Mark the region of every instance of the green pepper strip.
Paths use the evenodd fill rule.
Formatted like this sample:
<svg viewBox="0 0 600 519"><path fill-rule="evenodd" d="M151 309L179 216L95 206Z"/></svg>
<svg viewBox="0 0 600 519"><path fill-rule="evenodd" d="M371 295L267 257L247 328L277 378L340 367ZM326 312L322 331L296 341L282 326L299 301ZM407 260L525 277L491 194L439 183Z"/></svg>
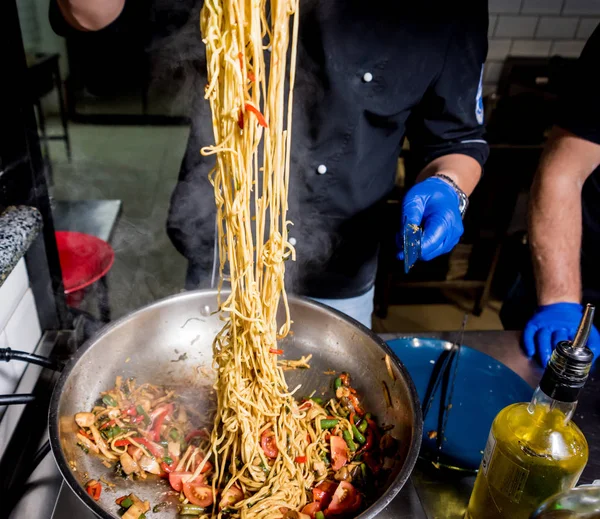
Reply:
<svg viewBox="0 0 600 519"><path fill-rule="evenodd" d="M321 425L321 429L325 430L334 428L339 422L339 420L337 419L322 419L320 423Z"/></svg>
<svg viewBox="0 0 600 519"><path fill-rule="evenodd" d="M141 405L137 405L136 408L137 413L144 416L144 421L147 425L148 424L152 421L151 420L150 418L144 409Z"/></svg>
<svg viewBox="0 0 600 519"><path fill-rule="evenodd" d="M339 377L335 379L335 381L334 385L335 389L339 389L342 385L342 381Z"/></svg>
<svg viewBox="0 0 600 519"><path fill-rule="evenodd" d="M117 406L117 402L112 396L108 395L104 395L102 399L103 403L107 405L108 406L115 407Z"/></svg>
<svg viewBox="0 0 600 519"><path fill-rule="evenodd" d="M352 438L352 436L348 430L344 430L342 433L344 439L350 451L354 451L353 452L357 450L357 447Z"/></svg>
<svg viewBox="0 0 600 519"><path fill-rule="evenodd" d="M323 403L323 399L319 397L311 397L310 400L311 400L318 404L318 405L322 405Z"/></svg>
<svg viewBox="0 0 600 519"><path fill-rule="evenodd" d="M361 421L357 427L360 432L362 433L366 432L366 431L368 427L368 421L365 419Z"/></svg>
<svg viewBox="0 0 600 519"><path fill-rule="evenodd" d="M180 510L180 514L183 515L196 515L198 516L202 514L205 510L204 508L197 505L189 504L185 504L181 506Z"/></svg>
<svg viewBox="0 0 600 519"><path fill-rule="evenodd" d="M127 497L127 498L122 501L121 501L120 505L121 507L126 509L130 508L133 504L133 500L131 498Z"/></svg>
<svg viewBox="0 0 600 519"><path fill-rule="evenodd" d="M366 441L366 439L361 433L355 425L352 425L352 430L354 439L358 441L360 444L364 444Z"/></svg>

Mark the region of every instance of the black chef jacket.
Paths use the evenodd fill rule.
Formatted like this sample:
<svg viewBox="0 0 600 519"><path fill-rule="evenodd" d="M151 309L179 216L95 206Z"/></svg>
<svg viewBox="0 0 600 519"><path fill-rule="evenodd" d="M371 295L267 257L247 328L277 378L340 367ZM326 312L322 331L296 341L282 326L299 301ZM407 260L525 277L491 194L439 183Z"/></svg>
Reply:
<svg viewBox="0 0 600 519"><path fill-rule="evenodd" d="M600 144L600 98L597 85L597 69L600 62L600 24L588 41L575 67L575 73L571 80L567 91L562 94L558 125L563 128L588 141ZM583 232L581 266L582 264L582 280L584 300L588 302L600 303L600 187L600 168L597 168L588 178L583 187L582 194L582 210Z"/></svg>
<svg viewBox="0 0 600 519"><path fill-rule="evenodd" d="M302 0L294 108L290 196L291 241L297 249L297 261L288 263L286 280L291 291L317 297L341 298L361 295L374 285L380 221L379 204L392 189L403 139L407 133L413 151L423 165L450 152L468 155L484 165L489 149L483 138L483 112L481 83L487 51L488 3L480 0L402 2L386 0L359 1L355 0ZM192 127L177 186L174 191L168 219L168 233L178 250L189 260L188 285L207 286L213 261L215 206L207 176L214 163L214 157L201 157L199 148L213 142L209 103L202 98L204 79L197 82L197 94L192 101ZM196 73L205 76L204 51L194 14L185 28L176 27L166 46L181 50L170 55L197 62ZM133 8L128 5L119 19L101 33L123 35L137 17L129 15ZM177 46L177 31L188 36ZM54 21L55 29L60 33L62 21ZM89 38L89 32L76 37Z"/></svg>

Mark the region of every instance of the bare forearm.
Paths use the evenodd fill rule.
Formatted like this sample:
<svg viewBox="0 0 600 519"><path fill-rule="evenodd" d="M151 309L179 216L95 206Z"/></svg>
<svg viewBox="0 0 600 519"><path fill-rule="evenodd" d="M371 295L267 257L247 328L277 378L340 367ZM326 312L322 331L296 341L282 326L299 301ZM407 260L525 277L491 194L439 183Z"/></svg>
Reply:
<svg viewBox="0 0 600 519"><path fill-rule="evenodd" d="M443 174L451 178L468 196L472 193L480 179L481 175L481 166L476 160L469 156L461 154L450 154L437 158L430 163L418 174L417 183L436 174Z"/></svg>
<svg viewBox="0 0 600 519"><path fill-rule="evenodd" d="M121 14L126 0L57 0L58 5L61 12L66 21L77 30L86 31L96 31L104 28L114 21Z"/></svg>
<svg viewBox="0 0 600 519"><path fill-rule="evenodd" d="M561 302L581 302L581 279L580 256L582 232L581 195L583 183L595 168L600 160L600 146L583 140L556 128L553 133L546 148L532 187L530 207L529 226L531 248L539 305L545 305Z"/></svg>

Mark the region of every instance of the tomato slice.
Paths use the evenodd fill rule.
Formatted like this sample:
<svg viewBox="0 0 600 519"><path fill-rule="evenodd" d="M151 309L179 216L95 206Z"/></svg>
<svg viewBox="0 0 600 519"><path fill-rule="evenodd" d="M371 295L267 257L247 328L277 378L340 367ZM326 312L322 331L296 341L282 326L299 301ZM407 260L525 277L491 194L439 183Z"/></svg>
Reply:
<svg viewBox="0 0 600 519"><path fill-rule="evenodd" d="M186 497L191 503L199 506L205 508L211 505L214 500L213 490L211 486L202 484L185 482L183 485L183 490Z"/></svg>
<svg viewBox="0 0 600 519"><path fill-rule="evenodd" d="M309 515L310 517L314 519L316 512L321 511L321 504L317 502L312 502L308 504L302 509L302 513L305 514Z"/></svg>
<svg viewBox="0 0 600 519"><path fill-rule="evenodd" d="M194 474L192 472L180 471L173 471L168 474L169 483L174 490L178 492L181 492L183 488L183 483L182 479L185 477L190 477ZM202 474L189 483L195 483L199 484L204 483L204 477L203 478Z"/></svg>
<svg viewBox="0 0 600 519"><path fill-rule="evenodd" d="M361 500L357 498L358 494L355 488L347 481L341 481L333 495L332 500L326 510L326 515L340 515L352 512L356 510L357 504L360 506Z"/></svg>
<svg viewBox="0 0 600 519"><path fill-rule="evenodd" d="M227 508L235 504L240 501L244 498L244 494L240 488L234 485L228 489L223 492L221 498L219 505L220 510Z"/></svg>
<svg viewBox="0 0 600 519"><path fill-rule="evenodd" d="M277 458L279 451L276 443L275 434L272 429L268 429L262 433L261 440L261 446L267 457L273 459Z"/></svg>
<svg viewBox="0 0 600 519"><path fill-rule="evenodd" d="M332 463L332 469L336 471L342 468L348 461L348 449L347 445L345 441L341 436L331 435L330 440L330 444Z"/></svg>
<svg viewBox="0 0 600 519"><path fill-rule="evenodd" d="M319 502L322 508L324 509L328 507L331 501L333 495L338 486L337 483L327 480L325 480L317 485L313 490L313 498L315 502Z"/></svg>

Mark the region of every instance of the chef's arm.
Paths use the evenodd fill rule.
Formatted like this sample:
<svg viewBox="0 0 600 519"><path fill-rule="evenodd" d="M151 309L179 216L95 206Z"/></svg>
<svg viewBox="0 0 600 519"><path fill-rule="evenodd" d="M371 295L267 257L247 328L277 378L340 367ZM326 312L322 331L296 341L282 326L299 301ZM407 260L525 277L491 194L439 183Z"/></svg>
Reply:
<svg viewBox="0 0 600 519"><path fill-rule="evenodd" d="M450 178L470 197L481 177L482 169L481 164L471 156L458 153L453 153L436 158L424 167L418 176L416 181L420 182L436 174L442 174Z"/></svg>
<svg viewBox="0 0 600 519"><path fill-rule="evenodd" d="M97 31L106 27L116 20L122 12L126 0L56 0L60 11L66 22L72 27L80 31Z"/></svg>
<svg viewBox="0 0 600 519"><path fill-rule="evenodd" d="M554 128L544 152L532 187L529 217L529 228L531 248L537 289L538 302L540 306L561 302L579 303L581 299L581 282L580 255L582 236L582 215L581 196L583 184L600 163L600 145L587 141L559 128Z"/></svg>

